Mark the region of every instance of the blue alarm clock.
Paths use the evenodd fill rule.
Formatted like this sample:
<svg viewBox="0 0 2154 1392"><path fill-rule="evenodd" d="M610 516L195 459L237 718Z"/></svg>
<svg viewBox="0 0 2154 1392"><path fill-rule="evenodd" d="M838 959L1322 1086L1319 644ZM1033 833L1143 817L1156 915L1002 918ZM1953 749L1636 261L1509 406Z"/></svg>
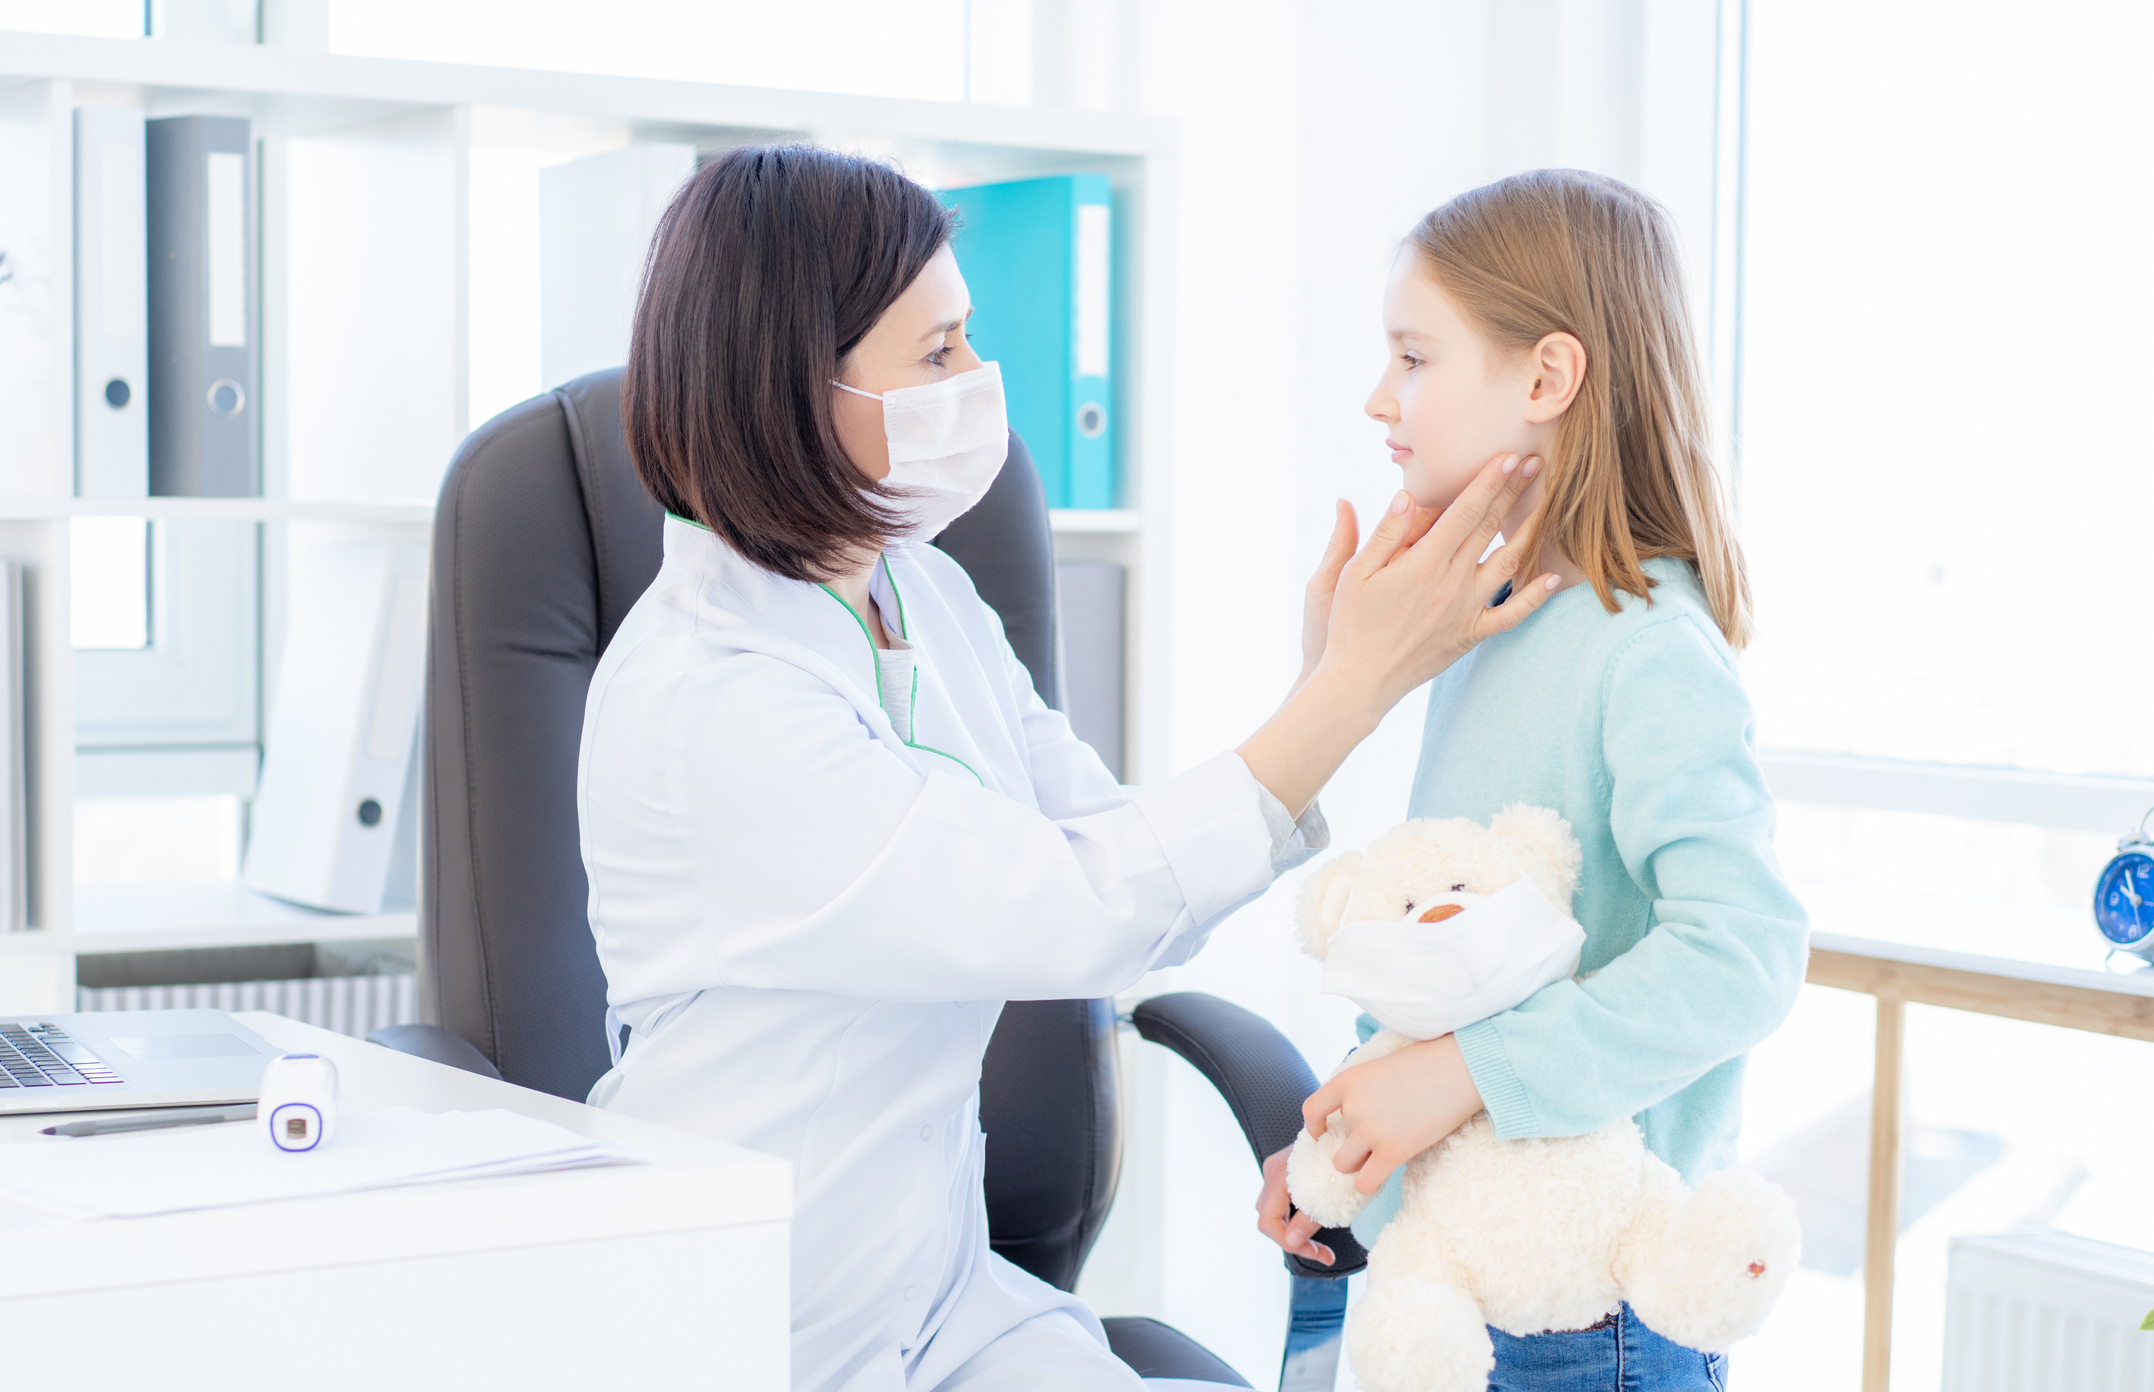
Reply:
<svg viewBox="0 0 2154 1392"><path fill-rule="evenodd" d="M2147 836L2144 817L2139 829L2119 839L2117 854L2106 864L2097 881L2093 905L2096 924L2114 952L2124 952L2154 963L2154 839Z"/></svg>

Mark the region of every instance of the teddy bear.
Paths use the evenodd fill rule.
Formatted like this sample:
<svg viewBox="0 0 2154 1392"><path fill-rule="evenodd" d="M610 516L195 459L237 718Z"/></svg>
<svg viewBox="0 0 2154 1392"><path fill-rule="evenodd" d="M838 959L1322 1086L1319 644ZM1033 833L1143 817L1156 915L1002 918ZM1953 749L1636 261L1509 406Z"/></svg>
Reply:
<svg viewBox="0 0 2154 1392"><path fill-rule="evenodd" d="M1482 1392L1494 1363L1488 1325L1519 1336L1592 1327L1626 1301L1647 1327L1678 1344L1714 1353L1757 1331L1799 1261L1800 1241L1793 1205L1781 1191L1746 1169L1719 1170L1689 1189L1674 1169L1645 1148L1638 1125L1628 1118L1581 1136L1499 1140L1485 1111L1402 1167L1402 1205L1370 1251L1366 1292L1351 1309L1345 1346L1364 1392ZM1302 887L1297 924L1304 949L1319 960L1363 924L1447 925L1453 934L1481 933L1467 911L1526 879L1568 921L1583 856L1567 822L1549 809L1514 804L1484 826L1465 818L1415 820L1319 867ZM1336 1112L1321 1140L1303 1130L1289 1155L1288 1184L1293 1203L1327 1226L1346 1226L1369 1201L1332 1162L1342 1139ZM1347 1058L1338 1071L1379 1058L1415 1040L1385 1027ZM1558 976L1575 970L1575 949Z"/></svg>

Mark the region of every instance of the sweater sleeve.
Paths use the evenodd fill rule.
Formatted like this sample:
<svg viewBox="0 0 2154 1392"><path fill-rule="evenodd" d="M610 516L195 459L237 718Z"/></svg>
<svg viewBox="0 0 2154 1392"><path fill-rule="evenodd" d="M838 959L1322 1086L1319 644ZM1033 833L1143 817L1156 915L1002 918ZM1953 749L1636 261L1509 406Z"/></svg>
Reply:
<svg viewBox="0 0 2154 1392"><path fill-rule="evenodd" d="M1685 617L1673 616L1640 629L1617 651L1605 674L1603 746L1609 790L1611 831L1620 859L1651 905L1652 924L1636 945L1583 978L1552 984L1517 1007L1458 1031L1456 1038L1500 1137L1581 1135L1648 1108L1759 1042L1785 1019L1805 975L1807 916L1783 880L1771 847L1775 812L1755 754L1753 711L1725 652Z"/></svg>

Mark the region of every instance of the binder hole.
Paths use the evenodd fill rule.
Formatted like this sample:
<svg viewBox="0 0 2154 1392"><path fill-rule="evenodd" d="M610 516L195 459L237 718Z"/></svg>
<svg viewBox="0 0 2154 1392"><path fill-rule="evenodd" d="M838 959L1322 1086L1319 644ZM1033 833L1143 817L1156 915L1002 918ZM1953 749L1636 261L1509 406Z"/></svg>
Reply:
<svg viewBox="0 0 2154 1392"><path fill-rule="evenodd" d="M357 808L357 818L362 825L370 828L379 824L382 819L382 806L377 800L370 798L362 801Z"/></svg>
<svg viewBox="0 0 2154 1392"><path fill-rule="evenodd" d="M1097 439L1104 433L1106 426L1106 413L1104 407L1094 402L1089 402L1079 407L1077 414L1077 427L1080 435L1087 439Z"/></svg>
<svg viewBox="0 0 2154 1392"><path fill-rule="evenodd" d="M220 379L209 386L207 397L209 407L214 414L226 418L234 417L243 409L245 402L245 393L239 384L231 379Z"/></svg>
<svg viewBox="0 0 2154 1392"><path fill-rule="evenodd" d="M126 407L131 399L131 389L124 379L115 378L108 381L103 390L104 399L111 408L118 409Z"/></svg>

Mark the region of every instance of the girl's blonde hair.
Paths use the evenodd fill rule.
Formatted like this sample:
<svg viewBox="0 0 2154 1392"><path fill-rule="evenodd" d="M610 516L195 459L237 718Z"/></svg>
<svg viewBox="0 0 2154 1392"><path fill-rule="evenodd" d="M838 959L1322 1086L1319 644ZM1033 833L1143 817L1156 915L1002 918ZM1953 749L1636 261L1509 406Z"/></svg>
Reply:
<svg viewBox="0 0 2154 1392"><path fill-rule="evenodd" d="M1426 216L1407 239L1455 306L1501 350L1528 351L1551 333L1566 332L1582 342L1587 360L1583 383L1558 425L1539 522L1519 543L1529 560L1551 542L1585 573L1606 609L1616 611L1616 589L1651 601L1642 561L1666 555L1693 565L1715 621L1731 646L1741 648L1751 636L1751 601L1744 560L1711 453L1706 395L1698 364L1675 234L1665 211L1654 200L1611 178L1575 170L1542 170L1513 176L1461 195Z"/></svg>

